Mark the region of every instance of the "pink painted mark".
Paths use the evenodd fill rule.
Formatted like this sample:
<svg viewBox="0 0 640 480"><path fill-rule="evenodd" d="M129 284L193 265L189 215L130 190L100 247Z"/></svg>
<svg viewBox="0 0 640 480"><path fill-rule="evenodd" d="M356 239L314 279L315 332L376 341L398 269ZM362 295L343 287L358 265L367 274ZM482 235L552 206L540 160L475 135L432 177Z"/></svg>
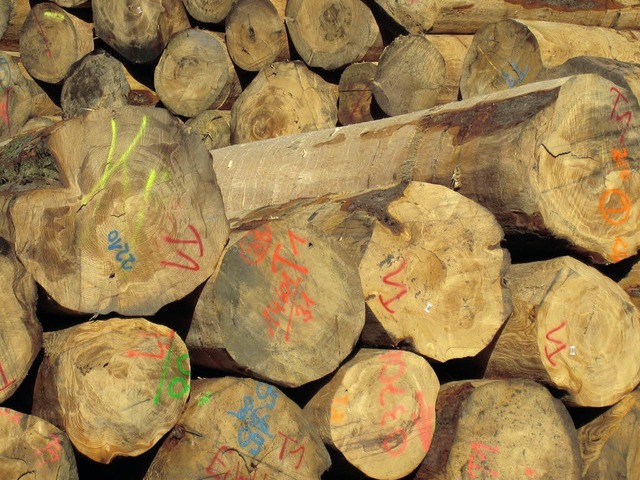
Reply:
<svg viewBox="0 0 640 480"><path fill-rule="evenodd" d="M545 336L546 339L559 346L557 349L550 353L549 352L547 347L545 344L545 354L547 358L551 365L555 367L557 365L552 358L557 354L563 350L567 348L567 344L559 340L552 338L551 334L552 335L565 327L567 323L564 320L560 325L549 331Z"/></svg>
<svg viewBox="0 0 640 480"><path fill-rule="evenodd" d="M298 442L294 439L286 435L279 431L277 435L281 435L284 439L284 441L279 455L279 459L281 462L284 458L286 452L288 456L289 455L294 455L300 451L300 455L296 464L294 468L297 470L299 469L303 460L305 451L305 447L302 445L297 448L294 448L287 452L286 451L287 442L291 442L295 445L298 445Z"/></svg>
<svg viewBox="0 0 640 480"><path fill-rule="evenodd" d="M385 284L390 285L399 289L398 293L394 296L388 300L384 300L381 294L378 297L380 302L385 309L392 314L396 312L393 310L389 307L389 304L399 299L407 293L408 289L404 284L391 280L391 278L397 275L402 272L405 268L407 264L406 258L404 259L399 267L395 270L383 277L383 281Z"/></svg>
<svg viewBox="0 0 640 480"><path fill-rule="evenodd" d="M10 110L9 112L10 92L13 87L8 87L3 90L4 92L4 97L0 102L0 116L7 127L10 127Z"/></svg>
<svg viewBox="0 0 640 480"><path fill-rule="evenodd" d="M475 470L480 470L483 472L487 473L491 476L496 478L499 476L498 472L489 468L476 464L476 458L483 462L487 461L486 454L482 451L496 453L500 451L500 448L494 447L477 442L472 442L471 445L472 452L468 459L467 466L467 474L473 479L477 478Z"/></svg>
<svg viewBox="0 0 640 480"><path fill-rule="evenodd" d="M264 230L255 229L248 232L243 237L238 243L238 251L242 259L249 265L256 265L261 263L267 255L271 245L272 237L271 227L267 224L264 226Z"/></svg>
<svg viewBox="0 0 640 480"><path fill-rule="evenodd" d="M175 239L167 235L163 238L165 242L175 244L191 244L198 245L199 251L199 257L203 257L203 245L199 232L191 225L188 226L195 238L192 240L187 240ZM200 265L190 256L185 253L181 250L177 250L177 254L189 262L187 265L168 261L160 261L161 265L196 271L200 269Z"/></svg>
<svg viewBox="0 0 640 480"><path fill-rule="evenodd" d="M33 14L32 17L34 20L36 24L39 34L41 37L44 45L46 49L48 58L51 59L53 58L53 54L51 48L50 49L50 44L45 35L43 27L39 19L37 14Z"/></svg>
<svg viewBox="0 0 640 480"><path fill-rule="evenodd" d="M424 452L428 452L431 444L434 421L433 414L433 409L426 407L424 400L423 392L418 390L415 394L419 409L419 415L413 414L412 419L417 428Z"/></svg>
<svg viewBox="0 0 640 480"><path fill-rule="evenodd" d="M0 411L0 416L4 416L9 417L9 420L19 425L24 414L17 412L9 410L11 409L5 408L1 408Z"/></svg>
<svg viewBox="0 0 640 480"><path fill-rule="evenodd" d="M217 451L210 463L205 470L207 474L211 476L210 478L222 480L258 480L258 470L253 470L251 477L240 473L241 465L243 469L247 468L246 464L240 458L236 458L235 472L232 475L232 467L224 462L222 457L228 452L237 452L236 450L228 446L224 445L217 450ZM269 476L265 472L261 479L264 480ZM225 471L220 471L220 468L227 470Z"/></svg>
<svg viewBox="0 0 640 480"><path fill-rule="evenodd" d="M2 380L2 386L0 387L0 391L2 391L6 389L10 386L14 384L16 381L16 379L9 381L8 380L1 362L0 363L0 376Z"/></svg>
<svg viewBox="0 0 640 480"><path fill-rule="evenodd" d="M51 433L48 437L51 441L42 449L35 451L36 455L42 455L43 460L38 465L43 465L47 463L53 463L59 460L60 458L59 452L61 451L60 441L57 435ZM46 458L46 455L50 455L49 459Z"/></svg>
<svg viewBox="0 0 640 480"><path fill-rule="evenodd" d="M158 353L154 353L143 351L139 351L131 350L127 352L127 356L134 357L141 357L156 358L161 359L165 357L166 353L171 347L175 333L176 332L171 331L169 337L155 333L140 333L140 336L145 337L156 338L159 351ZM162 342L163 337L164 339L168 338L169 342L166 344Z"/></svg>
<svg viewBox="0 0 640 480"><path fill-rule="evenodd" d="M632 113L630 110L626 112L621 114L617 114L617 109L621 98L625 103L628 103L628 99L614 86L609 91L614 91L618 94L615 101L610 116L610 120L615 118L616 122L620 122L621 120L626 119L626 123L619 138L620 144L624 144L624 138L625 134L629 127L632 119Z"/></svg>

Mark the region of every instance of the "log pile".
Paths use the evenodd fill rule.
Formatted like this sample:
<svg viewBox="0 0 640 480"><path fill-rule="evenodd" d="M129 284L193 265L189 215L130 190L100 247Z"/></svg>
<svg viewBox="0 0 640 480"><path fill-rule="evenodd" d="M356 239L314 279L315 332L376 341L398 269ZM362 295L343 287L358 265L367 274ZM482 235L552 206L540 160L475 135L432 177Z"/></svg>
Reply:
<svg viewBox="0 0 640 480"><path fill-rule="evenodd" d="M4 283L0 332L0 477L270 480L275 479L581 479L638 478L640 450L635 436L640 378L640 172L640 0L578 2L498 0L330 0L141 0L135 3L107 0L6 1L0 5L0 275Z"/></svg>

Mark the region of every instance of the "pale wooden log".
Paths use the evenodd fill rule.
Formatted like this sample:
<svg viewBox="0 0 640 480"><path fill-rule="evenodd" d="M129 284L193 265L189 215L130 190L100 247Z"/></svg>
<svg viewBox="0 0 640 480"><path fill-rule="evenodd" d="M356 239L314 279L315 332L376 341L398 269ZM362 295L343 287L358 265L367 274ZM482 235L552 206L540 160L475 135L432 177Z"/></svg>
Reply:
<svg viewBox="0 0 640 480"><path fill-rule="evenodd" d="M95 28L95 34L131 62L136 63L146 63L151 62L158 58L174 34L191 27L181 0L141 0L134 3L108 0L92 0L93 19Z"/></svg>
<svg viewBox="0 0 640 480"><path fill-rule="evenodd" d="M62 117L49 116L45 117L34 117L30 119L24 124L19 133L20 135L25 134L36 132L45 128L49 127L62 120Z"/></svg>
<svg viewBox="0 0 640 480"><path fill-rule="evenodd" d="M229 108L241 91L239 80L226 48L224 39L212 32L198 29L186 29L173 36L162 54L154 72L154 85L163 104L173 113L189 117L195 116L208 109Z"/></svg>
<svg viewBox="0 0 640 480"><path fill-rule="evenodd" d="M308 421L301 408L272 385L245 378L223 377L225 378L195 380L192 385L191 398L182 416L159 450L145 476L145 480L169 480L181 478L223 478L270 479L320 479L322 474L331 464L329 455L318 434Z"/></svg>
<svg viewBox="0 0 640 480"><path fill-rule="evenodd" d="M371 11L364 3L358 0L287 0L285 19L290 38L296 50L307 65L328 70L334 70L358 61L376 61L381 54L383 43L379 28Z"/></svg>
<svg viewBox="0 0 640 480"><path fill-rule="evenodd" d="M340 77L339 88L338 119L341 125L347 125L374 120L371 110L371 105L373 97L372 85L377 67L377 63L373 62L361 62L359 63L354 63L346 67Z"/></svg>
<svg viewBox="0 0 640 480"><path fill-rule="evenodd" d="M619 281L619 284L629 296L631 301L636 307L636 308L640 309L640 263L636 262L626 276Z"/></svg>
<svg viewBox="0 0 640 480"><path fill-rule="evenodd" d="M579 56L591 56L609 58L632 63L640 63L640 31L620 31L604 28L536 21L526 21L509 19L487 26L476 33L464 61L460 83L460 90L463 98L484 94L525 84L535 82L543 70L559 66L571 58Z"/></svg>
<svg viewBox="0 0 640 480"><path fill-rule="evenodd" d="M484 375L490 378L530 378L550 385L565 392L563 400L570 404L597 407L612 405L636 387L640 381L640 361L634 353L640 340L640 322L638 311L620 286L596 270L570 257L561 257L547 261L513 265L507 275L507 284L512 293L513 312L492 351Z"/></svg>
<svg viewBox="0 0 640 480"><path fill-rule="evenodd" d="M61 115L61 109L32 77L27 71L19 57L16 57L19 59L18 66L22 75L26 80L26 86L31 97L31 116L57 116Z"/></svg>
<svg viewBox="0 0 640 480"><path fill-rule="evenodd" d="M181 123L161 108L123 107L116 111L98 110L60 123L17 150L17 158L28 153L34 157L34 165L25 189L12 206L11 214L16 227L16 250L20 259L38 282L61 307L74 312L105 313L116 311L124 315L152 315L161 307L186 296L211 275L227 238L228 227L208 152L197 137L186 133ZM44 177L51 188L34 190L39 176Z"/></svg>
<svg viewBox="0 0 640 480"><path fill-rule="evenodd" d="M613 407L578 430L578 434L583 462L583 480L599 480L632 479L640 477L639 448L637 435L640 400L640 392L637 390L625 396Z"/></svg>
<svg viewBox="0 0 640 480"><path fill-rule="evenodd" d="M199 21L209 23L221 23L229 13L236 0L182 0L187 11L192 17Z"/></svg>
<svg viewBox="0 0 640 480"><path fill-rule="evenodd" d="M433 439L433 446L414 476L415 480L489 479L493 478L524 479L552 478L557 479L580 480L582 466L576 430L569 414L563 404L552 396L545 388L529 380L512 380L508 381L485 381L455 382L443 385L438 395L436 406L436 429Z"/></svg>
<svg viewBox="0 0 640 480"><path fill-rule="evenodd" d="M640 148L637 101L631 92L595 75L580 75L530 85L402 116L285 138L229 147L212 151L214 168L223 196L228 218L233 220L264 206L285 203L301 197L317 197L330 193L354 193L370 188L396 185L399 181L418 180L450 186L488 208L508 232L530 232L562 238L597 262L616 262L636 252L640 243L640 218L634 207L640 187L637 171L624 165L623 148L632 153ZM593 118L586 124L583 118Z"/></svg>
<svg viewBox="0 0 640 480"><path fill-rule="evenodd" d="M399 479L413 471L424 458L430 447L435 425L435 403L439 387L438 379L429 364L420 356L399 350L361 349L353 358L340 367L328 383L322 387L304 407L304 411L311 422L318 430L324 442L336 449L354 466L369 477L377 479Z"/></svg>
<svg viewBox="0 0 640 480"><path fill-rule="evenodd" d="M8 408L0 408L0 472L0 476L4 479L21 479L36 478L46 480L79 480L72 444L65 433L50 423L38 417L21 413Z"/></svg>
<svg viewBox="0 0 640 480"><path fill-rule="evenodd" d="M186 341L192 354L194 364L246 373L285 386L296 387L318 379L332 372L351 352L364 326L364 302L356 265L341 249L333 239L310 227L295 227L285 222L271 222L250 230L226 249L218 270L206 283L198 301Z"/></svg>
<svg viewBox="0 0 640 480"><path fill-rule="evenodd" d="M1 292L2 313L0 327L0 402L5 401L17 390L27 375L42 346L42 328L36 316L37 291L35 282L17 259L10 243L11 238L7 239L0 237L0 277L4 286ZM3 171L3 176L7 174Z"/></svg>
<svg viewBox="0 0 640 480"><path fill-rule="evenodd" d="M45 2L34 6L25 20L20 36L20 52L22 61L29 74L36 79L51 83L60 83L64 79L72 65L94 49L92 25L84 21L53 3Z"/></svg>
<svg viewBox="0 0 640 480"><path fill-rule="evenodd" d="M438 105L458 100L460 79L463 61L472 40L472 36L436 35L409 35L397 37L384 51L380 59L373 84L373 92L377 103L386 114L392 116L425 109Z"/></svg>
<svg viewBox="0 0 640 480"><path fill-rule="evenodd" d="M0 52L0 140L4 140L16 135L31 115L33 110L33 101L29 84L29 80L23 75L19 65L19 59L4 52Z"/></svg>
<svg viewBox="0 0 640 480"><path fill-rule="evenodd" d="M538 20L622 29L637 29L640 22L640 2L636 0L622 0L614 2L607 0L597 0L589 2L577 2L569 0L555 1L544 0L533 2L522 0L391 0L374 0L389 16L410 33L438 33L471 34L489 24L494 23L510 18L518 18L528 20Z"/></svg>
<svg viewBox="0 0 640 480"><path fill-rule="evenodd" d="M338 89L336 85L327 82L310 70L300 61L280 62L264 67L240 95L231 109L231 129L232 143L245 143L263 139L326 128L337 125L337 111Z"/></svg>
<svg viewBox="0 0 640 480"><path fill-rule="evenodd" d="M0 6L0 51L11 52L19 52L19 39L23 24L31 9L29 0L4 0Z"/></svg>
<svg viewBox="0 0 640 480"><path fill-rule="evenodd" d="M141 318L114 319L88 322L69 328L45 334L45 355L37 376L33 402L33 413L64 429L77 450L96 462L109 463L117 456L137 456L149 449L176 424L186 403L190 384L190 363L186 345L174 331Z"/></svg>
<svg viewBox="0 0 640 480"><path fill-rule="evenodd" d="M284 23L284 17L271 0L239 0L233 6L225 21L226 42L230 56L235 65L247 71L258 71L270 63L284 61L290 58L287 35Z"/></svg>
<svg viewBox="0 0 640 480"><path fill-rule="evenodd" d="M87 110L93 110L103 108L118 108L128 104L128 98L130 87L124 74L123 65L104 51L86 56L72 68L63 84L60 101L63 112L63 118L67 119L78 115Z"/></svg>
<svg viewBox="0 0 640 480"><path fill-rule="evenodd" d="M231 140L230 123L230 112L227 110L207 110L185 122L186 127L200 135L206 148L210 150L224 147L230 145Z"/></svg>
<svg viewBox="0 0 640 480"><path fill-rule="evenodd" d="M55 3L62 7L67 8L87 8L91 6L91 0L51 0Z"/></svg>

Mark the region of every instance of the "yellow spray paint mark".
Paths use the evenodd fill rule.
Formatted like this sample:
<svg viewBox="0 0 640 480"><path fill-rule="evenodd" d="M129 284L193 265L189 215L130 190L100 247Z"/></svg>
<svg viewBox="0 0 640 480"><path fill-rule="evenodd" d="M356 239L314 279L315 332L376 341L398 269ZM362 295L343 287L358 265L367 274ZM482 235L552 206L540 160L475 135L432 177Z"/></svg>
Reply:
<svg viewBox="0 0 640 480"><path fill-rule="evenodd" d="M65 18L64 14L57 12L53 12L47 11L43 13L44 18L45 17L55 19L61 21L65 20Z"/></svg>
<svg viewBox="0 0 640 480"><path fill-rule="evenodd" d="M147 202L152 189L156 179L157 173L156 169L152 169L147 179L145 186L144 201Z"/></svg>

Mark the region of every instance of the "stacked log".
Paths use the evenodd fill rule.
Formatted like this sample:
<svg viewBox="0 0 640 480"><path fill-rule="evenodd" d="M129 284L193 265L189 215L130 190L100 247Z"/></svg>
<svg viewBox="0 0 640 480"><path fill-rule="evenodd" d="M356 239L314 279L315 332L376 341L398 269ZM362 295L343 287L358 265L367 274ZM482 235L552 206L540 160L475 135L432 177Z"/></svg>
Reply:
<svg viewBox="0 0 640 480"><path fill-rule="evenodd" d="M361 0L173 0L128 2L57 0L53 3L6 0L0 7L0 274L4 280L0 348L0 478L129 478L322 479L637 478L634 432L639 382L640 283L637 155L640 145L640 3L636 0L577 2Z"/></svg>

